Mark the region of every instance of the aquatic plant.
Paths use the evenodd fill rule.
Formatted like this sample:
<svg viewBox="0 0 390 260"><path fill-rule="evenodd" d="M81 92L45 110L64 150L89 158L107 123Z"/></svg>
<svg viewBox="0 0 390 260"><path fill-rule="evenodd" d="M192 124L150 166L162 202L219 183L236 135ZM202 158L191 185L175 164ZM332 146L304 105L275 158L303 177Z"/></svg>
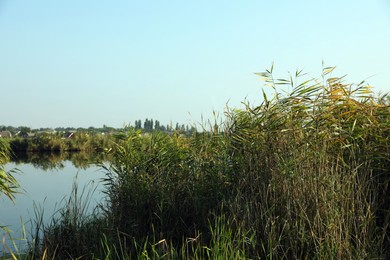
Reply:
<svg viewBox="0 0 390 260"><path fill-rule="evenodd" d="M17 191L18 186L17 182L13 176L11 171L6 171L4 167L5 163L8 162L9 158L9 153L10 151L8 143L6 142L1 138L0 139L0 196L4 195L10 199L11 200L13 200L15 192Z"/></svg>
<svg viewBox="0 0 390 260"><path fill-rule="evenodd" d="M377 97L367 83L346 84L343 77L333 77L335 67L325 67L320 79L313 79L298 71L288 79L274 79L272 68L259 74L274 93L271 98L263 92L263 102L253 106L244 101L244 109L226 109L226 123L212 125L209 131L195 132L190 136L157 132L147 133L130 129L126 134L118 135L112 150L112 158L109 165L101 165L107 173L104 183L107 200L101 206L101 214L90 219L68 210L45 232L45 242L42 248L47 257L89 257L109 259L194 258L242 259L247 258L300 258L345 259L386 258L390 256L389 222L390 218L389 184L390 152L390 100L386 95ZM70 238L80 242L72 245ZM67 222L79 224L68 227Z"/></svg>

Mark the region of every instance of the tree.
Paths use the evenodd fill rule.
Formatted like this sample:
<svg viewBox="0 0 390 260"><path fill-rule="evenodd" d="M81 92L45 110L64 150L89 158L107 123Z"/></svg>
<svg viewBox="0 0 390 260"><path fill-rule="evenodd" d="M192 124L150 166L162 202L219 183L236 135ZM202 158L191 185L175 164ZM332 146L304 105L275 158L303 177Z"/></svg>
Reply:
<svg viewBox="0 0 390 260"><path fill-rule="evenodd" d="M136 120L135 123L135 130L141 129L142 128L142 124L141 120Z"/></svg>
<svg viewBox="0 0 390 260"><path fill-rule="evenodd" d="M157 130L161 130L160 127L160 122L157 120L155 120L155 124L154 129Z"/></svg>
<svg viewBox="0 0 390 260"><path fill-rule="evenodd" d="M147 129L148 127L148 119L146 118L144 122L144 129Z"/></svg>

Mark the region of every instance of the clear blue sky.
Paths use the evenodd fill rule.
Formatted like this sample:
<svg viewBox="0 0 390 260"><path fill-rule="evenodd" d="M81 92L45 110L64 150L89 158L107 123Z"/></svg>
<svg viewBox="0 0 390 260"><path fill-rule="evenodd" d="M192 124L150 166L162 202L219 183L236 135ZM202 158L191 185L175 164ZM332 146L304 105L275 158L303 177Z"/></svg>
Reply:
<svg viewBox="0 0 390 260"><path fill-rule="evenodd" d="M253 103L260 102L263 84L254 72L265 71L274 61L277 76L286 77L288 72L301 68L314 77L320 77L322 60L329 66L337 66L337 76L347 74L347 81L357 83L365 79L379 91L390 91L390 0L361 1L357 0L305 1L262 1L258 0L232 1L207 0L187 1L121 1L77 0L55 1L45 0L23 1L0 0L0 90L1 96L0 125L27 126L34 128L64 126L83 127L107 125L121 127L138 119L153 118L164 124L171 122L187 123L200 121L201 117L212 118L212 110L223 112L226 102L237 108L246 97Z"/></svg>

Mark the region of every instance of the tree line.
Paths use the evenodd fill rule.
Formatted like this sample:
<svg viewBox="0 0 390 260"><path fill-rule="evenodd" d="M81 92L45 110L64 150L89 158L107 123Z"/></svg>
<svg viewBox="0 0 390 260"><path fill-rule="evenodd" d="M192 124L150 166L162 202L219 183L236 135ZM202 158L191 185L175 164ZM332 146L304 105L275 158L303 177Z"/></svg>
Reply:
<svg viewBox="0 0 390 260"><path fill-rule="evenodd" d="M182 124L176 123L174 128L172 124L166 124L168 125L161 124L159 120L155 120L146 118L143 124L141 120L136 120L134 125L134 129L137 130L143 130L146 132L156 131L169 132L173 132L175 131L187 134L189 134L193 133L197 131L196 127L192 125L190 126L186 124Z"/></svg>
<svg viewBox="0 0 390 260"><path fill-rule="evenodd" d="M162 124L159 120L155 120L146 118L143 122L140 118L139 120L135 120L134 125L129 124L121 128L117 128L105 125L105 124L101 127L95 127L91 126L87 128L79 127L78 128L72 127L41 128L33 128L26 126L17 126L19 127L0 125L0 132L4 132L6 131L10 133L12 137L28 137L28 134L35 134L62 133L77 132L98 133L102 134L120 132L125 132L131 130L129 129L141 130L144 132L160 131L170 133L175 132L179 132L183 134L191 134L197 131L196 127L192 125L185 124L181 124L177 123L174 126L172 123L168 124Z"/></svg>

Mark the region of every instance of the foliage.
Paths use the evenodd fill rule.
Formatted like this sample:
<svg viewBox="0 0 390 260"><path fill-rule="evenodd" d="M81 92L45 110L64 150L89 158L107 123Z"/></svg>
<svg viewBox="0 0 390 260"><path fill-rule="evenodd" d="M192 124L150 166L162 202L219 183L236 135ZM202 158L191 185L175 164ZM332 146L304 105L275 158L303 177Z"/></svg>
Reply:
<svg viewBox="0 0 390 260"><path fill-rule="evenodd" d="M176 241L180 241L183 236L191 236L195 231L207 229L208 220L212 213L218 209L221 202L231 190L231 171L225 163L227 159L226 149L222 149L226 144L223 136L211 136L207 133L197 134L190 139L177 135L170 136L163 133L157 133L150 135L143 135L139 132L131 132L126 139L117 147L114 161L111 168L107 168L110 177L105 180L109 188L107 192L110 200L109 209L115 228L124 231L132 237L141 238L158 230L162 237Z"/></svg>
<svg viewBox="0 0 390 260"><path fill-rule="evenodd" d="M12 172L8 172L4 170L4 165L9 159L9 147L7 143L2 139L0 137L0 196L3 194L9 198L9 199L13 201L14 195L18 186L16 181L14 177L12 176Z"/></svg>
<svg viewBox="0 0 390 260"><path fill-rule="evenodd" d="M8 143L6 143L1 137L0 139L0 199L2 195L4 195L10 199L12 201L14 200L14 196L17 191L18 185L17 180L13 177L12 173L15 171L6 171L4 167L5 163L8 162L9 158L9 148ZM4 230L5 231L9 234L9 230L6 226L2 226L2 223L0 223L0 230Z"/></svg>
<svg viewBox="0 0 390 260"><path fill-rule="evenodd" d="M212 130L185 136L176 131L172 134L161 132L144 133L130 128L126 134L118 135L111 152L113 157L110 165L101 165L108 172L105 181L107 200L101 207L102 213L84 222L84 214L75 214L69 211L44 233L46 241L57 241L42 245L47 257L82 257L113 259L187 258L240 259L248 258L329 259L365 259L390 257L390 237L389 232L390 210L389 187L390 151L390 100L387 96L376 97L367 83L345 84L343 77L332 77L334 67L324 68L321 79L310 79L299 70L288 79L273 79L273 67L263 73L258 73L275 93L271 99L263 92L264 101L259 105L254 107L244 102L244 109L227 109L226 114L227 120L224 124L212 126ZM81 231L87 229L94 234L86 242ZM71 223L82 223L65 229L68 219L81 218ZM70 237L78 238L79 244L72 244ZM285 86L291 91L281 91Z"/></svg>
<svg viewBox="0 0 390 260"><path fill-rule="evenodd" d="M13 152L16 153L26 153L30 152L41 153L52 153L75 152L82 151L87 152L91 152L102 151L110 148L110 141L112 137L109 135L93 134L85 132L78 132L71 135L71 137L64 137L63 135L55 134L40 134L30 138L17 137L9 140L8 141Z"/></svg>
<svg viewBox="0 0 390 260"><path fill-rule="evenodd" d="M264 94L264 103L254 108L247 105L245 110L230 111L228 115L230 120L228 131L233 143L236 158L241 166L237 202L233 204L234 215L240 218L241 226L254 228L262 244L258 251L261 257L292 258L352 258L356 259L378 257L389 254L389 199L388 194L390 146L389 138L390 122L389 103L383 102L384 98L375 98L371 91L371 87L363 82L356 86L344 84L342 78L332 77L326 78L334 68L324 68L322 82L312 79L298 83L302 73L297 71L295 80L275 80L272 76L272 69L260 74L269 86L276 90L274 98L270 99ZM278 87L288 84L292 89L291 93L283 95L279 93Z"/></svg>
<svg viewBox="0 0 390 260"><path fill-rule="evenodd" d="M90 185L85 186L81 191L77 185L77 177L73 186L71 195L67 199L63 201L63 207L54 214L49 225L46 226L41 219L41 215L38 214L35 231L29 251L28 256L34 259L44 254L55 257L57 259L67 259L71 256L79 256L84 255L88 252L93 252L99 249L98 245L94 239L100 237L100 234L103 230L99 228L101 222L96 211L92 211L89 204L96 189L96 186Z"/></svg>

